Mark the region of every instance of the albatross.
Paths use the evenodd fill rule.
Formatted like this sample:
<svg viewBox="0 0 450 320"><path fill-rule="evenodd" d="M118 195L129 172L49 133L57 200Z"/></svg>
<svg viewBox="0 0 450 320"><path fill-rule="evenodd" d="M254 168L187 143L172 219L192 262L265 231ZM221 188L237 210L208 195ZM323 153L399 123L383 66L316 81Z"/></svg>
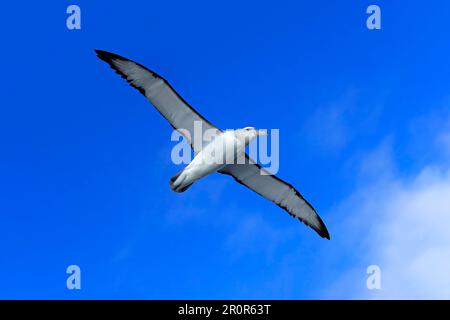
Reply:
<svg viewBox="0 0 450 320"><path fill-rule="evenodd" d="M265 131L250 127L229 131L222 131L206 119L183 99L164 78L139 63L110 52L99 50L95 50L97 57L104 61L133 87L143 94L168 122L187 139L194 152L194 158L185 168L170 178L169 185L174 192L184 192L196 181L215 172L231 176L239 183L274 203L294 217L298 219L314 230L323 238L330 239L329 233L324 223L312 205L290 184L273 175L248 156L244 148L258 136L267 134ZM201 124L201 130L208 130L213 132L214 139L206 139L202 136L199 143L195 136L197 124ZM221 148L225 148L223 153L214 152ZM235 161L243 157L244 161ZM221 161L217 161L219 156Z"/></svg>

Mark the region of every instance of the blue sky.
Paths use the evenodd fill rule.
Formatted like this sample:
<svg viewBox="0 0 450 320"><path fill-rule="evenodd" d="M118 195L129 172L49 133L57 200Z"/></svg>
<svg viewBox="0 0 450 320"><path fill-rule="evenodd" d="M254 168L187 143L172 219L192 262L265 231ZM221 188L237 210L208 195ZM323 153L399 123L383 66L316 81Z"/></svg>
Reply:
<svg viewBox="0 0 450 320"><path fill-rule="evenodd" d="M450 119L448 19L450 8L448 1L299 1L222 1L130 1L125 2L85 1L51 3L31 2L25 6L9 2L2 5L1 25L3 48L0 53L2 64L0 134L3 148L0 154L0 298L142 298L146 299L253 298L285 299L450 297L450 280L446 272L450 255L450 238L444 234L450 223L450 168ZM221 175L209 176L181 195L170 191L167 180L181 168L170 163L171 128L146 100L95 57L93 49L103 49L134 59L167 78L182 96L207 118L222 129L249 126L280 129L280 176L295 185L318 210L328 227L332 240L324 240L271 203ZM383 272L383 289L374 293L366 289L366 266L377 263ZM382 8L382 30L372 32L366 28L366 7L374 2ZM82 289L71 291L66 288L66 266L78 264L82 272ZM72 3L81 6L81 30L66 29L66 7Z"/></svg>

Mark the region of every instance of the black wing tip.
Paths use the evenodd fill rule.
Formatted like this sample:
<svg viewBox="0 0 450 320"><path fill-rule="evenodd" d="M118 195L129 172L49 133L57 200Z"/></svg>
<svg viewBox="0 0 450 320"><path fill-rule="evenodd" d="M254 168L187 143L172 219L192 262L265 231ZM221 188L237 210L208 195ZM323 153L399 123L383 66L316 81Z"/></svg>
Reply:
<svg viewBox="0 0 450 320"><path fill-rule="evenodd" d="M96 54L100 59L105 61L108 62L114 59L122 59L122 60L126 59L118 55L107 51L95 49L96 50L94 50Z"/></svg>
<svg viewBox="0 0 450 320"><path fill-rule="evenodd" d="M319 219L320 227L318 228L314 228L315 231L323 238L330 240L330 235L323 221L320 217L321 216L317 215L318 221Z"/></svg>
<svg viewBox="0 0 450 320"><path fill-rule="evenodd" d="M145 66L133 60L124 57L117 54L102 50L96 49L94 49L95 53L96 53L97 57L109 64L113 69L117 71L117 69L114 65L113 60L116 60L129 61L135 64L144 69L150 73L155 77L159 78L165 82L166 84L170 86L170 84L160 75L152 70L149 69ZM173 88L171 89L175 91ZM123 74L118 73L121 75Z"/></svg>
<svg viewBox="0 0 450 320"><path fill-rule="evenodd" d="M326 240L331 240L331 238L327 229L325 228L322 233L319 233L319 235L323 238L328 239Z"/></svg>
<svg viewBox="0 0 450 320"><path fill-rule="evenodd" d="M328 240L332 239L331 238L327 228L325 224L319 215L316 212L316 215L318 222L319 225L317 226L311 223L309 223L299 217L292 215L292 217L296 217L298 220L302 222L306 225L314 230L319 236Z"/></svg>
<svg viewBox="0 0 450 320"><path fill-rule="evenodd" d="M97 57L105 62L118 74L124 79L133 87L139 91L139 92L145 96L145 92L144 88L137 86L128 78L126 74L125 74L120 70L119 69L114 62L114 60L130 61L142 67L146 70L152 72L145 67L129 59L123 57L119 55L106 51L96 49L94 50L97 55Z"/></svg>

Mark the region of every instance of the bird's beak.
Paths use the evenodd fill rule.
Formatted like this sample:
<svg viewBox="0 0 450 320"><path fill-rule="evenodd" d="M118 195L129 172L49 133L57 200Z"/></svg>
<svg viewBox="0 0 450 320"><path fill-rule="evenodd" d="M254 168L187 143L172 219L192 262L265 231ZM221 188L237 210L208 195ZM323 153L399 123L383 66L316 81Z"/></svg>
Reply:
<svg viewBox="0 0 450 320"><path fill-rule="evenodd" d="M258 130L257 133L258 136L267 136L268 134L267 130Z"/></svg>

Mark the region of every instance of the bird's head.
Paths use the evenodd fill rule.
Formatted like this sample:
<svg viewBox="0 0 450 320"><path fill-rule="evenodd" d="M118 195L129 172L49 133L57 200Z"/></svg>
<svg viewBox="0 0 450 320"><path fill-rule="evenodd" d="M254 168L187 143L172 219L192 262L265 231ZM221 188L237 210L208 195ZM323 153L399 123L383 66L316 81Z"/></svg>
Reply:
<svg viewBox="0 0 450 320"><path fill-rule="evenodd" d="M246 127L244 128L235 130L235 134L238 139L245 141L245 145L247 145L258 136L263 136L267 135L267 130L259 130L253 127Z"/></svg>

